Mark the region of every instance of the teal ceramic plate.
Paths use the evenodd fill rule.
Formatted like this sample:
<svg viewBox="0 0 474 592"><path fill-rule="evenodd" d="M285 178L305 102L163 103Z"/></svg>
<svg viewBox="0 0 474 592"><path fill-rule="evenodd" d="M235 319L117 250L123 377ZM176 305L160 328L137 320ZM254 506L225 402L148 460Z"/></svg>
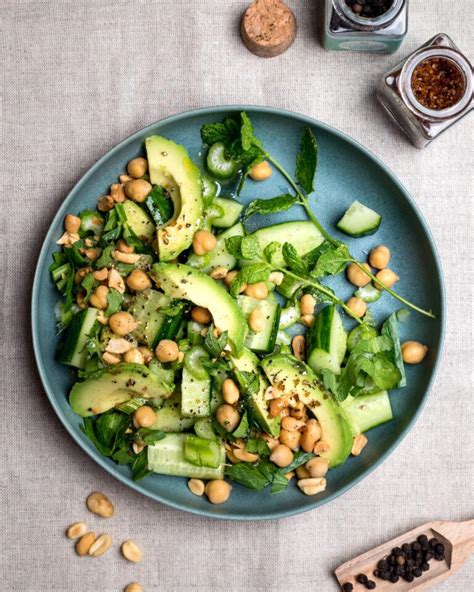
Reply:
<svg viewBox="0 0 474 592"><path fill-rule="evenodd" d="M179 509L216 518L250 520L284 517L313 509L342 494L366 476L391 453L412 426L426 399L440 355L444 322L444 292L439 260L429 229L405 188L383 163L365 148L347 136L321 123L303 116L270 108L233 106L198 110L171 117L150 126L126 139L100 159L73 188L54 218L41 251L34 281L32 301L32 327L35 353L43 385L54 410L77 443L101 466L124 483L149 497ZM55 242L61 235L64 215L68 212L76 213L85 208L94 208L98 196L102 195L124 170L127 161L143 152L143 141L148 135L161 134L185 145L193 159L200 160L202 148L199 131L202 124L220 119L230 112L244 109L250 114L258 136L263 139L266 149L289 170L293 171L302 126L311 125L319 145L319 161L316 182L316 196L312 198L313 206L323 224L337 237L335 223L351 202L357 198L383 215L383 223L375 236L351 240L351 250L363 260L372 246L382 243L389 245L393 254L391 266L402 277L397 286L400 292L423 307L434 310L438 319L432 320L413 313L401 327L402 339L415 339L429 345L429 355L422 364L407 369L409 387L390 393L396 419L369 432L369 442L361 457L351 458L342 466L329 472L327 491L315 497L305 497L292 483L284 494L270 495L268 491L256 493L235 484L230 500L224 505L212 506L205 499L191 495L184 479L154 475L136 483L131 480L128 468L118 466L100 455L80 430L80 419L69 408L67 394L72 383L72 376L69 369L55 362L55 352L57 341L54 308L58 298L48 272L52 252L57 249ZM242 199L246 202L255 197L270 197L289 189L283 178L275 173L269 181L260 184L248 182ZM380 321L401 306L386 294L370 308ZM272 222L302 218L302 212L296 207L286 213L272 216ZM351 286L340 277L336 286L340 295L347 299L351 294ZM270 223L254 218L251 225Z"/></svg>

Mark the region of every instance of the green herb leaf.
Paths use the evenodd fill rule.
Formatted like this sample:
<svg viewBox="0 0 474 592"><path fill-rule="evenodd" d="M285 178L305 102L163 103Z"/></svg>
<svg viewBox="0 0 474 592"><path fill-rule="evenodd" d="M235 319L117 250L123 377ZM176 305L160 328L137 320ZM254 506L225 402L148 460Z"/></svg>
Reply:
<svg viewBox="0 0 474 592"><path fill-rule="evenodd" d="M241 248L242 258L249 260L252 260L260 255L260 246L257 238L251 235L242 238L241 244Z"/></svg>
<svg viewBox="0 0 474 592"><path fill-rule="evenodd" d="M211 324L209 328L208 332L204 341L204 346L211 356L215 358L219 357L222 352L226 346L228 342L228 331L223 331L217 338L214 334L214 325Z"/></svg>
<svg viewBox="0 0 474 592"><path fill-rule="evenodd" d="M316 139L312 131L309 127L305 127L301 139L299 152L297 156L296 167L296 178L298 183L308 195L314 191L314 179L316 171L318 151Z"/></svg>
<svg viewBox="0 0 474 592"><path fill-rule="evenodd" d="M270 483L266 475L262 473L259 467L259 463L255 465L243 462L227 467L225 473L230 479L252 490L259 491L263 490Z"/></svg>
<svg viewBox="0 0 474 592"><path fill-rule="evenodd" d="M242 253L241 246L243 238L242 236L236 236L225 239L226 248L230 255L231 255L238 259L242 258Z"/></svg>
<svg viewBox="0 0 474 592"><path fill-rule="evenodd" d="M232 282L230 288L230 292L232 296L236 297L240 292L241 287L245 284L251 284L259 282L267 281L271 271L271 267L265 263L254 263L256 264L249 265L242 268Z"/></svg>
<svg viewBox="0 0 474 592"><path fill-rule="evenodd" d="M102 251L101 255L95 262L95 269L101 269L105 267L111 267L113 262L112 253L115 249L115 245L107 245Z"/></svg>
<svg viewBox="0 0 474 592"><path fill-rule="evenodd" d="M271 241L264 249L264 255L269 264L273 264L275 255L279 254L281 250L281 245L280 243L276 241Z"/></svg>
<svg viewBox="0 0 474 592"><path fill-rule="evenodd" d="M300 275L306 275L308 271L306 264L302 257L298 254L295 248L292 244L287 242L283 246L282 253L287 266L292 271Z"/></svg>
<svg viewBox="0 0 474 592"><path fill-rule="evenodd" d="M351 259L347 245L342 244L336 248L333 248L322 253L318 259L311 274L312 277L319 278L328 275L336 275L344 271L346 265Z"/></svg>
<svg viewBox="0 0 474 592"><path fill-rule="evenodd" d="M289 210L294 205L298 202L298 197L290 194L283 194L273 198L267 199L257 199L251 202L247 207L244 214L244 218L245 220L256 214L267 215Z"/></svg>
<svg viewBox="0 0 474 592"><path fill-rule="evenodd" d="M324 367L319 373L325 388L334 395L338 398L338 380L336 375L330 370Z"/></svg>
<svg viewBox="0 0 474 592"><path fill-rule="evenodd" d="M250 119L245 112L241 112L241 142L243 150L246 152L250 150L252 146L255 146L261 148L262 144L260 140L255 136L253 127L252 123Z"/></svg>
<svg viewBox="0 0 474 592"><path fill-rule="evenodd" d="M115 288L110 288L107 294L107 302L108 306L105 312L105 316L108 317L120 310L123 301L123 297Z"/></svg>
<svg viewBox="0 0 474 592"><path fill-rule="evenodd" d="M110 458L119 449L128 447L128 441L125 434L126 430L131 426L131 416L115 411L109 411L95 418L84 418L81 429L85 434L94 444L101 454Z"/></svg>
<svg viewBox="0 0 474 592"><path fill-rule="evenodd" d="M389 356L391 361L393 362L400 372L400 379L398 383L399 388L406 386L407 382L402 354L397 322L398 318L398 313L392 313L382 326L382 336L385 336L390 339L392 346Z"/></svg>
<svg viewBox="0 0 474 592"><path fill-rule="evenodd" d="M134 481L137 481L152 473L148 468L147 449L145 448L137 455L136 455L131 465L132 473L132 477Z"/></svg>
<svg viewBox="0 0 474 592"><path fill-rule="evenodd" d="M242 416L241 420L237 428L234 430L233 435L236 438L244 438L247 436L249 428L249 424L248 417L246 411Z"/></svg>
<svg viewBox="0 0 474 592"><path fill-rule="evenodd" d="M252 396L258 392L260 386L259 375L253 372L235 370L234 373L238 383L241 388L242 393L245 394L248 398Z"/></svg>
<svg viewBox="0 0 474 592"><path fill-rule="evenodd" d="M135 440L139 441L146 445L152 445L166 437L166 433L165 433L160 430L153 429L149 428L140 428L135 432L134 436Z"/></svg>
<svg viewBox="0 0 474 592"><path fill-rule="evenodd" d="M270 450L266 441L261 438L248 438L245 447L248 452L253 453L257 453L261 457L270 457Z"/></svg>
<svg viewBox="0 0 474 592"><path fill-rule="evenodd" d="M81 284L81 286L85 289L86 293L85 292L83 303L87 304L92 293L95 288L98 284L97 280L94 277L92 273L88 273L84 278Z"/></svg>
<svg viewBox="0 0 474 592"><path fill-rule="evenodd" d="M173 215L174 208L173 203L162 187L157 185L153 187L146 200L146 205L155 223L159 226L163 225L170 220Z"/></svg>

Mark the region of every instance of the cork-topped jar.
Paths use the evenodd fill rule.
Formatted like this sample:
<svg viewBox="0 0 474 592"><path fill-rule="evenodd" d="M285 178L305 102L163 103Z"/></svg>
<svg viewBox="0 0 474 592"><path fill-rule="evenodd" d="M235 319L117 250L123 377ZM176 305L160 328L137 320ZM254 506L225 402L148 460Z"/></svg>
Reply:
<svg viewBox="0 0 474 592"><path fill-rule="evenodd" d="M424 148L434 139L474 108L473 89L473 69L471 64L447 34L438 34L384 75L377 90L377 97L392 118L400 127L417 148Z"/></svg>
<svg viewBox="0 0 474 592"><path fill-rule="evenodd" d="M332 51L354 51L384 53L393 53L399 48L408 30L408 0L326 0L325 23L323 42L325 49Z"/></svg>

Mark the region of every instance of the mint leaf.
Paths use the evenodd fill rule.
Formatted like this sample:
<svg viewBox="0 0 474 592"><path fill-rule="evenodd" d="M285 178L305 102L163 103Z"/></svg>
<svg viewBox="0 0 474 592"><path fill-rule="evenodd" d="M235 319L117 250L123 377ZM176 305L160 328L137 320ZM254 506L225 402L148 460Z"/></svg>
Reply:
<svg viewBox="0 0 474 592"><path fill-rule="evenodd" d="M392 347L389 355L391 360L399 370L401 376L397 387L405 387L407 382L402 354L397 322L400 311L397 313L392 313L384 323L382 326L382 335L388 337L392 343Z"/></svg>
<svg viewBox="0 0 474 592"><path fill-rule="evenodd" d="M137 481L152 473L148 468L147 448L145 448L137 455L136 455L131 465L132 473L132 477L134 481Z"/></svg>
<svg viewBox="0 0 474 592"><path fill-rule="evenodd" d="M298 183L308 195L314 191L314 177L316 172L318 151L316 139L312 131L309 127L305 127L301 138L300 147L296 162L296 178Z"/></svg>
<svg viewBox="0 0 474 592"><path fill-rule="evenodd" d="M245 220L256 214L265 215L286 211L299 202L298 197L290 194L284 194L268 199L257 199L251 202L247 207L244 214L244 218Z"/></svg>
<svg viewBox="0 0 474 592"><path fill-rule="evenodd" d="M211 145L217 142L222 142L227 145L235 139L235 130L232 129L224 123L210 123L208 124L204 124L201 128L201 138L204 144Z"/></svg>
<svg viewBox="0 0 474 592"><path fill-rule="evenodd" d="M319 373L325 388L334 395L338 398L338 380L336 375L330 370L326 368L322 368Z"/></svg>
<svg viewBox="0 0 474 592"><path fill-rule="evenodd" d="M160 430L153 429L149 428L140 428L135 432L134 437L137 441L142 442L147 445L152 445L156 443L156 442L165 438L166 434Z"/></svg>
<svg viewBox="0 0 474 592"><path fill-rule="evenodd" d="M245 112L241 112L241 118L242 122L241 129L241 141L242 147L244 151L249 151L252 146L255 146L261 148L262 144L261 141L256 138L251 120L250 119Z"/></svg>
<svg viewBox="0 0 474 592"><path fill-rule="evenodd" d="M274 256L281 251L281 245L280 243L276 241L271 241L264 249L264 256L268 263L272 264Z"/></svg>
<svg viewBox="0 0 474 592"><path fill-rule="evenodd" d="M112 253L115 249L115 245L107 245L103 250L100 257L96 260L95 265L96 269L101 269L105 267L111 267L113 260Z"/></svg>
<svg viewBox="0 0 474 592"><path fill-rule="evenodd" d="M282 251L283 256L286 264L290 270L300 275L306 275L308 271L306 264L302 257L298 254L294 246L290 243L284 243Z"/></svg>
<svg viewBox="0 0 474 592"><path fill-rule="evenodd" d="M87 304L92 293L95 288L98 284L97 280L94 277L92 273L88 273L83 280L81 284L82 288L86 291L83 301L86 305Z"/></svg>
<svg viewBox="0 0 474 592"><path fill-rule="evenodd" d="M241 246L243 238L242 236L235 236L226 239L225 242L228 253L238 259L242 258L242 253Z"/></svg>
<svg viewBox="0 0 474 592"><path fill-rule="evenodd" d="M257 453L261 457L266 457L270 456L270 450L265 440L261 438L249 438L246 443L245 449L251 453Z"/></svg>
<svg viewBox="0 0 474 592"><path fill-rule="evenodd" d="M251 284L268 280L271 270L270 266L265 263L255 263L242 268L232 282L230 288L230 292L232 296L236 297L240 292L241 287L245 284Z"/></svg>
<svg viewBox="0 0 474 592"><path fill-rule="evenodd" d="M159 226L163 225L170 220L173 215L174 208L173 203L162 187L155 185L146 199L146 205L155 223Z"/></svg>
<svg viewBox="0 0 474 592"><path fill-rule="evenodd" d="M259 256L260 252L260 246L257 238L250 235L243 238L241 242L241 250L242 258L249 260L254 259Z"/></svg>
<svg viewBox="0 0 474 592"><path fill-rule="evenodd" d="M211 324L210 326L204 342L204 347L209 353L212 357L217 358L221 354L228 342L228 331L223 331L217 338L214 334L214 325Z"/></svg>
<svg viewBox="0 0 474 592"><path fill-rule="evenodd" d="M349 251L347 245L343 244L335 248L328 250L321 254L317 261L313 270L311 273L312 277L319 278L328 275L336 275L345 269L347 262L351 260Z"/></svg>
<svg viewBox="0 0 474 592"><path fill-rule="evenodd" d="M108 317L120 310L123 301L123 297L115 288L110 288L107 295L107 302L108 306L105 312L105 316Z"/></svg>
<svg viewBox="0 0 474 592"><path fill-rule="evenodd" d="M250 489L257 491L263 490L269 483L267 476L260 471L259 464L254 465L249 463L241 462L228 467L227 467L225 472L227 477L236 482Z"/></svg>

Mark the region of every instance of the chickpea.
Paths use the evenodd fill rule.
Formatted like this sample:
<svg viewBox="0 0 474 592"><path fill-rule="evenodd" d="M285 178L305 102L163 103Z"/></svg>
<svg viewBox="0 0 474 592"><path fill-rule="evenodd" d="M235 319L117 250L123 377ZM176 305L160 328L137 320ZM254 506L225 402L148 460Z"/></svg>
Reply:
<svg viewBox="0 0 474 592"><path fill-rule="evenodd" d="M157 416L155 411L151 407L146 405L142 405L134 412L133 417L133 423L136 428L149 428L155 423Z"/></svg>
<svg viewBox="0 0 474 592"><path fill-rule="evenodd" d="M269 178L272 174L272 169L267 161L264 161L255 165L250 169L249 176L255 181L263 181Z"/></svg>
<svg viewBox="0 0 474 592"><path fill-rule="evenodd" d="M249 327L253 332L257 333L263 331L265 324L265 320L264 315L260 309L254 309L250 314L248 319L248 323Z"/></svg>
<svg viewBox="0 0 474 592"><path fill-rule="evenodd" d="M125 185L125 192L127 196L134 201L140 203L145 201L153 186L147 181L143 179L135 179L131 181L128 181Z"/></svg>
<svg viewBox="0 0 474 592"><path fill-rule="evenodd" d="M421 362L425 357L428 351L428 347L416 341L405 341L401 346L403 361L408 364L417 364Z"/></svg>
<svg viewBox="0 0 474 592"><path fill-rule="evenodd" d="M309 328L310 327L314 324L315 318L315 316L313 315L304 315L300 317L300 322L305 326Z"/></svg>
<svg viewBox="0 0 474 592"><path fill-rule="evenodd" d="M354 297L349 298L346 303L347 307L351 310L354 315L360 318L364 316L367 310L367 304L360 298L352 296Z"/></svg>
<svg viewBox="0 0 474 592"><path fill-rule="evenodd" d="M77 233L78 232L81 225L81 220L79 217L69 214L68 213L65 217L64 224L65 229L68 233L73 234Z"/></svg>
<svg viewBox="0 0 474 592"><path fill-rule="evenodd" d="M347 267L346 272L347 278L349 282L358 287L362 287L368 284L372 279L366 274L359 267L356 263L352 263ZM366 262L361 265L370 272L371 271L370 267Z"/></svg>
<svg viewBox="0 0 474 592"><path fill-rule="evenodd" d="M107 286L101 285L96 288L96 289L89 299L89 303L90 303L92 307L99 309L106 309L108 305L107 298L109 290Z"/></svg>
<svg viewBox="0 0 474 592"><path fill-rule="evenodd" d="M212 316L209 310L203 307L195 306L191 311L191 316L192 320L198 323L206 325L212 322Z"/></svg>
<svg viewBox="0 0 474 592"><path fill-rule="evenodd" d="M295 451L299 449L301 433L297 431L290 431L283 429L281 429L279 438L281 443L285 445L292 450Z"/></svg>
<svg viewBox="0 0 474 592"><path fill-rule="evenodd" d="M283 468L288 466L293 460L294 456L292 450L287 446L283 444L279 444L274 448L270 457L270 461L277 465L278 467Z"/></svg>
<svg viewBox="0 0 474 592"><path fill-rule="evenodd" d="M172 362L177 360L180 352L177 343L171 340L167 339L162 339L158 344L155 349L155 354L160 362Z"/></svg>
<svg viewBox="0 0 474 592"><path fill-rule="evenodd" d="M238 411L232 406L228 404L223 404L217 409L216 414L216 418L219 424L228 432L233 432L239 424L240 420L240 416Z"/></svg>
<svg viewBox="0 0 474 592"><path fill-rule="evenodd" d="M228 273L224 279L224 283L228 289L229 288L230 288L232 282L235 278L236 277L238 272L235 270L228 272ZM239 293L241 293L245 291L248 285L244 283L240 288Z"/></svg>
<svg viewBox="0 0 474 592"><path fill-rule="evenodd" d="M139 349L137 348L133 348L124 353L124 362L134 364L145 364L145 360L143 355Z"/></svg>
<svg viewBox="0 0 474 592"><path fill-rule="evenodd" d="M388 268L386 268L381 270L377 273L375 277L387 287L390 288L400 279L398 275ZM380 289L384 287L376 282L374 282L375 287Z"/></svg>
<svg viewBox="0 0 474 592"><path fill-rule="evenodd" d="M321 439L322 433L319 422L315 419L311 419L307 421L306 427L303 432L300 441L301 446L305 452L312 452L317 441Z"/></svg>
<svg viewBox="0 0 474 592"><path fill-rule="evenodd" d="M239 400L240 394L238 387L232 379L228 378L223 381L221 389L224 401L230 405L234 405Z"/></svg>
<svg viewBox="0 0 474 592"><path fill-rule="evenodd" d="M315 457L308 461L305 466L306 469L309 473L310 477L315 478L319 478L323 477L327 474L329 466L329 461L320 457Z"/></svg>
<svg viewBox="0 0 474 592"><path fill-rule="evenodd" d="M127 166L127 171L130 176L134 178L138 178L142 177L146 174L148 166L147 160L143 158L140 157L130 160Z"/></svg>
<svg viewBox="0 0 474 592"><path fill-rule="evenodd" d="M142 355L144 360L143 364L148 364L153 358L153 353L148 347L144 346L141 346L137 348Z"/></svg>
<svg viewBox="0 0 474 592"><path fill-rule="evenodd" d="M216 247L217 241L216 237L211 233L205 230L199 230L194 234L193 241L193 249L195 254L199 256L207 253L212 251Z"/></svg>
<svg viewBox="0 0 474 592"><path fill-rule="evenodd" d="M133 317L130 313L124 311L120 311L110 316L109 321L109 325L112 330L116 335L123 336L127 335L133 331L136 327L136 323Z"/></svg>
<svg viewBox="0 0 474 592"><path fill-rule="evenodd" d="M129 254L134 253L135 248L131 245L128 245L123 239L119 239L117 243L117 250L123 253Z"/></svg>
<svg viewBox="0 0 474 592"><path fill-rule="evenodd" d="M296 418L290 416L283 419L281 424L283 429L290 431L298 431L302 430L305 426L306 425L304 421L296 419Z"/></svg>
<svg viewBox="0 0 474 592"><path fill-rule="evenodd" d="M132 290L137 292L142 291L146 289L151 288L152 284L150 279L147 274L143 271L135 268L127 278L126 281L127 286Z"/></svg>
<svg viewBox="0 0 474 592"><path fill-rule="evenodd" d="M314 310L316 305L316 301L314 297L310 294L306 294L301 297L300 302L301 315L314 315Z"/></svg>
<svg viewBox="0 0 474 592"><path fill-rule="evenodd" d="M298 479L306 479L311 477L309 476L311 476L309 472L304 466L301 466L297 468L295 472Z"/></svg>
<svg viewBox="0 0 474 592"><path fill-rule="evenodd" d="M267 298L268 294L268 288L264 282L257 282L259 283L250 284L246 287L245 291L245 295L252 297L259 300L263 300Z"/></svg>
<svg viewBox="0 0 474 592"><path fill-rule="evenodd" d="M287 399L283 397L279 397L270 401L269 408L269 413L271 417L276 417L280 415L285 408L288 408L289 403Z"/></svg>
<svg viewBox="0 0 474 592"><path fill-rule="evenodd" d="M208 482L205 488L205 493L209 501L214 504L220 504L224 503L229 499L232 488L230 484L223 480L217 479Z"/></svg>
<svg viewBox="0 0 474 592"><path fill-rule="evenodd" d="M371 250L369 254L369 262L371 266L375 268L380 270L386 268L390 260L391 254L389 249L384 245L379 245Z"/></svg>

